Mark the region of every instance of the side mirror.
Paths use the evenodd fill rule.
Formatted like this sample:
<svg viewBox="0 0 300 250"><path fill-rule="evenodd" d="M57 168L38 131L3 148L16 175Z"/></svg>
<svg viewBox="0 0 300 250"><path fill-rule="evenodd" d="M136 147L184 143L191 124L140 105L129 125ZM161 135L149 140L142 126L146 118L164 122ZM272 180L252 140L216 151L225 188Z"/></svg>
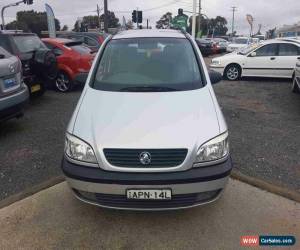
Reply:
<svg viewBox="0 0 300 250"><path fill-rule="evenodd" d="M209 71L209 75L211 83L212 84L216 84L220 82L220 80L221 82L223 78L221 73L211 70Z"/></svg>
<svg viewBox="0 0 300 250"><path fill-rule="evenodd" d="M75 78L74 81L81 85L84 85L86 82L88 77L88 73L82 73L78 74Z"/></svg>
<svg viewBox="0 0 300 250"><path fill-rule="evenodd" d="M252 52L250 55L250 57L256 57L257 53L256 55L256 52Z"/></svg>

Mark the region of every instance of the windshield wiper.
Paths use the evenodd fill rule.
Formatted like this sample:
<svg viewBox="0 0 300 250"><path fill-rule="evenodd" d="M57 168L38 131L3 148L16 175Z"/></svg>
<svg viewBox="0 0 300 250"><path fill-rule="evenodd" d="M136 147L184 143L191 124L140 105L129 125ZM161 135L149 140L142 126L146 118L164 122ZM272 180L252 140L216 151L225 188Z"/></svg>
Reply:
<svg viewBox="0 0 300 250"><path fill-rule="evenodd" d="M120 91L129 92L165 92L174 91L178 91L178 89L168 87L158 86L135 86L133 87L128 87L120 89Z"/></svg>

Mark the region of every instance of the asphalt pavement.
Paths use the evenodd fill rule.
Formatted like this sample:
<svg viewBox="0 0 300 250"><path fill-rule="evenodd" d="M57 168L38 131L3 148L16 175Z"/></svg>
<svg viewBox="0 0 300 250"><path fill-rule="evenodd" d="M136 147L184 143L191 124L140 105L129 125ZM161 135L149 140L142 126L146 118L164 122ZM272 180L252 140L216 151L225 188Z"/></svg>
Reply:
<svg viewBox="0 0 300 250"><path fill-rule="evenodd" d="M176 211L154 212L137 212L106 210L82 203L74 198L66 183L59 184L0 210L0 249L116 249L123 250L146 249L168 249L227 250L248 249L240 246L240 237L247 235L257 236L262 235L288 235L296 237L296 243L293 247L277 248L275 249L300 249L300 204L240 182L231 180L222 198L215 203L191 209ZM252 248L250 249L269 249L269 248Z"/></svg>
<svg viewBox="0 0 300 250"><path fill-rule="evenodd" d="M32 100L26 109L24 118L10 120L4 123L0 123L0 195L0 200L7 198L11 195L19 193L33 186L44 182L54 177L61 175L60 164L63 155L64 139L65 130L80 95L80 90L71 93L63 94L52 91L47 91L44 96Z"/></svg>
<svg viewBox="0 0 300 250"><path fill-rule="evenodd" d="M300 95L293 94L290 89L290 81L284 80L250 79L234 82L224 81L214 86L214 88L228 124L229 128L234 169L246 175L300 193L300 142L299 138L300 124ZM63 154L64 136L66 126L80 96L80 90L65 94L49 91L43 97L33 100L26 110L25 117L18 120L11 120L0 124L0 201L16 194L21 193L35 186L50 180L51 178L61 176L60 163ZM210 58L205 60L209 62Z"/></svg>

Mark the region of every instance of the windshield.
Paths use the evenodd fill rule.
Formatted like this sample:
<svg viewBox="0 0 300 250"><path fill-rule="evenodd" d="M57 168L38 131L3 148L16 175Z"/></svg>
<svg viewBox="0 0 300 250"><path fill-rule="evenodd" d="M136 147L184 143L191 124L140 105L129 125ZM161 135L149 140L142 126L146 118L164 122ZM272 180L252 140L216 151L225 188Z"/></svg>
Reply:
<svg viewBox="0 0 300 250"><path fill-rule="evenodd" d="M247 44L248 43L248 39L246 38L239 38L235 39L234 43L239 44Z"/></svg>
<svg viewBox="0 0 300 250"><path fill-rule="evenodd" d="M254 50L259 46L252 45L245 48L241 48L238 52L240 54L245 55L252 52Z"/></svg>
<svg viewBox="0 0 300 250"><path fill-rule="evenodd" d="M19 51L19 52L24 53L32 52L40 49L44 49L47 48L43 43L38 37L33 35L34 36L13 36L13 38L17 47Z"/></svg>
<svg viewBox="0 0 300 250"><path fill-rule="evenodd" d="M95 76L95 80L93 86L95 89L112 91L139 91L143 92L150 91L177 91L197 89L202 87L199 66L192 45L187 39L171 38L137 38L133 39L125 39L111 40L106 47L100 62Z"/></svg>

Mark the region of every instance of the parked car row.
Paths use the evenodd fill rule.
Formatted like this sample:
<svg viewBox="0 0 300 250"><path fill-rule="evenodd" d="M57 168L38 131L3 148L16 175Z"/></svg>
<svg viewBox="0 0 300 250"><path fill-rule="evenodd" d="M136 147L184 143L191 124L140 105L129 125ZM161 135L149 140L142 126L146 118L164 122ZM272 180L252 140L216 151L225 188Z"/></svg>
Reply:
<svg viewBox="0 0 300 250"><path fill-rule="evenodd" d="M43 95L47 87L54 87L57 91L64 92L71 91L77 82L74 80L77 75L84 73L88 73L90 69L95 56L94 52L98 50L106 37L106 35L88 32L78 34L75 38L76 32L68 34L74 40L63 38L54 38L40 39L36 34L17 31L0 31L0 121L15 117L19 117L23 115L24 105L30 97ZM79 38L84 38L81 42ZM93 46L91 40L95 42Z"/></svg>
<svg viewBox="0 0 300 250"><path fill-rule="evenodd" d="M220 72L227 80L234 81L246 76L257 77L286 78L293 79L293 91L298 93L299 89L300 45L300 41L293 39L275 39L260 43L256 47L250 46L237 52L232 53L219 57L213 59L210 66L214 70Z"/></svg>
<svg viewBox="0 0 300 250"><path fill-rule="evenodd" d="M196 39L196 42L203 56L207 56L215 54L223 53L227 51L228 41L224 40L226 39L218 38L205 38L201 39Z"/></svg>

